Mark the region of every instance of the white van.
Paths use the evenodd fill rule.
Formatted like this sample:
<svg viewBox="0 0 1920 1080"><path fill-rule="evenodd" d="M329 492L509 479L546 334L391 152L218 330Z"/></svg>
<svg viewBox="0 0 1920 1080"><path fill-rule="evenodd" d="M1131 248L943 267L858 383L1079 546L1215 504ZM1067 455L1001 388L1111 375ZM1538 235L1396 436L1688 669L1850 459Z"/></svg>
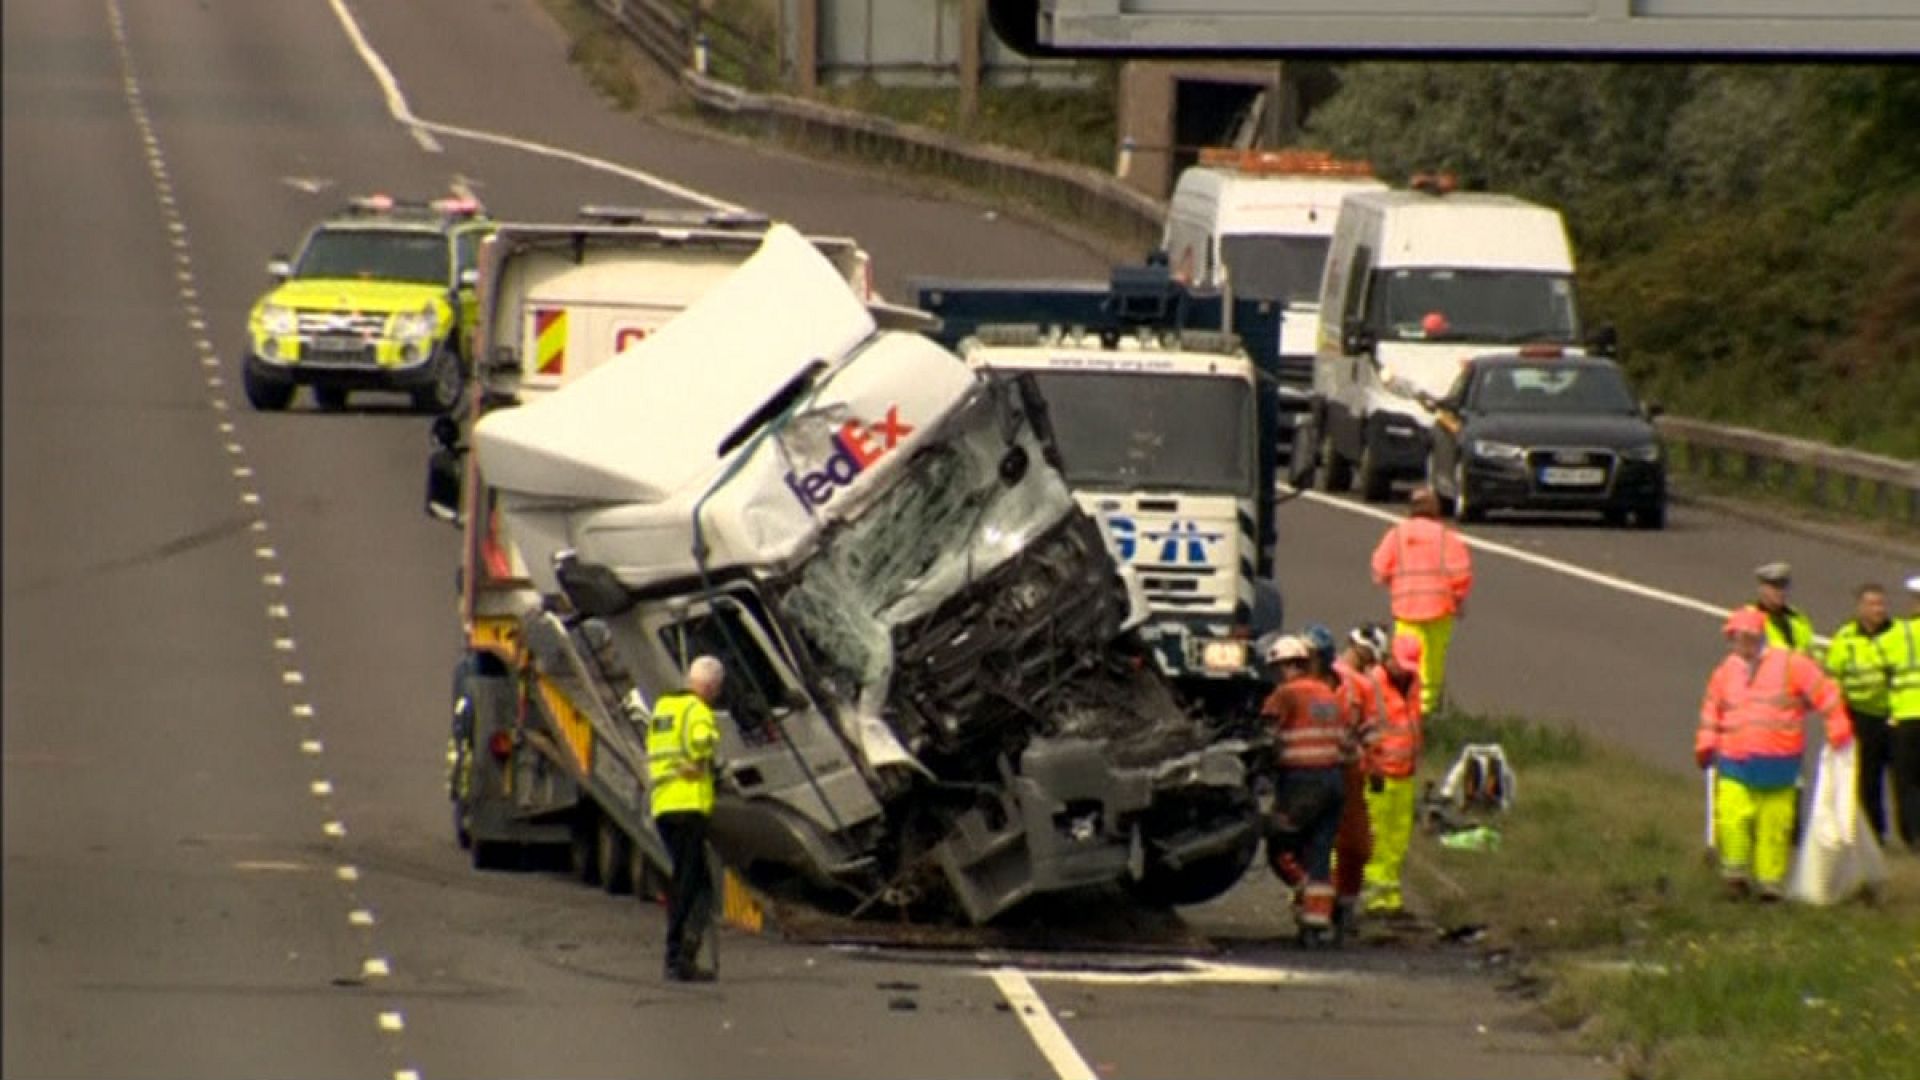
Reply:
<svg viewBox="0 0 1920 1080"><path fill-rule="evenodd" d="M1181 173L1170 203L1162 245L1174 277L1197 288L1230 289L1234 297L1279 301L1286 304L1280 346L1282 386L1304 393L1311 384L1311 367L1318 335L1318 311L1324 263L1343 197L1353 192L1386 189L1365 162L1339 160L1323 152L1302 150L1264 151L1209 148L1201 151L1199 164Z"/></svg>
<svg viewBox="0 0 1920 1080"><path fill-rule="evenodd" d="M1345 197L1327 260L1320 305L1323 314L1314 368L1320 486L1327 491L1345 491L1357 468L1362 493L1370 502L1386 498L1395 479L1424 476L1434 416L1420 399L1442 397L1469 357L1530 344L1577 345L1580 339L1572 250L1559 212L1511 196L1452 191L1450 184L1420 177L1415 190L1362 192Z"/></svg>

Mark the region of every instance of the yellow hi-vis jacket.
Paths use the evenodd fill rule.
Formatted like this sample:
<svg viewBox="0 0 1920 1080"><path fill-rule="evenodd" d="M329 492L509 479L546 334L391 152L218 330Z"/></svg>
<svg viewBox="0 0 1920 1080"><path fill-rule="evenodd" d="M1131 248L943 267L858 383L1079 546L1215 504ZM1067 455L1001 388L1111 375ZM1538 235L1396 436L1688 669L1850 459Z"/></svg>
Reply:
<svg viewBox="0 0 1920 1080"><path fill-rule="evenodd" d="M1781 619L1761 608L1755 603L1746 606L1761 611L1766 620L1767 643L1771 646L1806 655L1816 655L1813 626L1809 618L1796 608L1789 605L1781 613L1787 626L1787 632L1782 632Z"/></svg>
<svg viewBox="0 0 1920 1080"><path fill-rule="evenodd" d="M1912 616L1895 622L1875 640L1892 672L1889 715L1893 723L1909 722L1920 723L1920 616Z"/></svg>
<svg viewBox="0 0 1920 1080"><path fill-rule="evenodd" d="M1855 713L1885 718L1888 714L1891 671L1877 636L1867 634L1857 621L1850 621L1837 630L1830 640L1825 659L1826 670L1841 684L1850 710ZM1897 624L1891 624L1881 632L1897 628Z"/></svg>
<svg viewBox="0 0 1920 1080"><path fill-rule="evenodd" d="M684 812L711 813L714 801L713 759L720 738L712 710L694 694L682 692L661 697L653 709L647 737L651 813L656 817L667 813Z"/></svg>

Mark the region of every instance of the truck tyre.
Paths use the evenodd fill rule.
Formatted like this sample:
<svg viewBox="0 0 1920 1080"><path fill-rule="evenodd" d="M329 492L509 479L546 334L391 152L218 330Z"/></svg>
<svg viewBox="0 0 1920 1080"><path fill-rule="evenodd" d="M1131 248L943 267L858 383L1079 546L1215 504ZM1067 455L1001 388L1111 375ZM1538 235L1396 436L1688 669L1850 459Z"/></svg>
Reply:
<svg viewBox="0 0 1920 1080"><path fill-rule="evenodd" d="M1259 847L1259 835L1250 830L1248 839L1231 850L1200 859L1176 871L1157 865L1149 865L1141 879L1129 884L1129 891L1142 902L1157 907L1183 906L1203 903L1217 898L1236 886L1250 866Z"/></svg>
<svg viewBox="0 0 1920 1080"><path fill-rule="evenodd" d="M595 850L596 872L602 887L610 894L623 895L632 890L631 867L631 841L621 829L606 815L598 813Z"/></svg>
<svg viewBox="0 0 1920 1080"><path fill-rule="evenodd" d="M1392 476L1378 465L1374 448L1370 440L1363 445L1361 460L1359 464L1358 479L1363 500L1374 503L1385 501L1391 493Z"/></svg>
<svg viewBox="0 0 1920 1080"><path fill-rule="evenodd" d="M249 404L257 411L274 412L285 410L291 402L296 390L295 385L289 380L277 380L256 375L251 364L243 363L243 388Z"/></svg>
<svg viewBox="0 0 1920 1080"><path fill-rule="evenodd" d="M458 405L464 385L464 378L458 354L452 346L444 345L437 349L430 363L429 382L412 392L412 404L417 412L449 413Z"/></svg>
<svg viewBox="0 0 1920 1080"><path fill-rule="evenodd" d="M1321 433L1319 444L1317 477L1319 490L1331 494L1343 493L1350 488L1352 481L1350 466L1339 453L1330 430L1326 430Z"/></svg>
<svg viewBox="0 0 1920 1080"><path fill-rule="evenodd" d="M569 865L571 870L585 884L591 887L598 887L603 883L598 848L599 843L600 815L595 807L589 804L584 807L571 828L569 847Z"/></svg>
<svg viewBox="0 0 1920 1080"><path fill-rule="evenodd" d="M345 408L348 397L348 391L338 387L315 386L312 391L317 407L323 411L332 412L338 412Z"/></svg>

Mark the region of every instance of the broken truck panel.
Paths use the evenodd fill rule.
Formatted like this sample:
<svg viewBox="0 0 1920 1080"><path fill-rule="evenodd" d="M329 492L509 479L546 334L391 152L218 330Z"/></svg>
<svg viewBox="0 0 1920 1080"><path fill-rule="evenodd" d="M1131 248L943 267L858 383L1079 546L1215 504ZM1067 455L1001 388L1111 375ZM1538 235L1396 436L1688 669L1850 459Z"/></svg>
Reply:
<svg viewBox="0 0 1920 1080"><path fill-rule="evenodd" d="M1106 540L1075 503L1053 461L1030 382L981 380L952 354L919 334L881 330L835 268L792 230L776 226L743 267L616 359L532 404L491 411L474 426L475 454L545 610L526 616L537 668L587 673L606 687L582 688L603 749L644 738L631 726L699 653L720 656L730 670L719 718L727 778L714 813L714 842L731 865L761 879L798 878L838 895L846 908L950 913L984 923L1034 895L1132 881L1162 900L1204 899L1233 884L1257 844L1243 743L1214 741L1183 712L1127 627L1134 607ZM580 625L604 629L590 664ZM600 705L627 700L623 717Z"/></svg>

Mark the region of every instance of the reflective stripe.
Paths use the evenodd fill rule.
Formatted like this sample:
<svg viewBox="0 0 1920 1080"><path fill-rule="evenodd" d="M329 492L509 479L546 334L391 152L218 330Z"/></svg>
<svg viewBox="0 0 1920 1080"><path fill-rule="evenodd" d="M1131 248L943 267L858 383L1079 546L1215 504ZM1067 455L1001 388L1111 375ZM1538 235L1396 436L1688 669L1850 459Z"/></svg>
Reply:
<svg viewBox="0 0 1920 1080"><path fill-rule="evenodd" d="M1830 741L1851 729L1836 684L1803 655L1769 646L1751 666L1742 658L1730 654L1711 676L1696 739L1696 751L1709 750L1729 758L1798 755L1804 747L1804 721L1808 710L1826 715Z"/></svg>
<svg viewBox="0 0 1920 1080"><path fill-rule="evenodd" d="M1410 693L1403 694L1394 686L1382 667L1372 669L1382 707L1383 721L1381 735L1375 746L1372 761L1372 771L1390 778L1405 778L1414 775L1421 744L1420 718L1417 703L1418 685L1409 685Z"/></svg>
<svg viewBox="0 0 1920 1080"><path fill-rule="evenodd" d="M1281 765L1291 768L1321 768L1339 766L1347 727L1342 702L1324 682L1308 677L1290 681L1277 690L1263 710L1275 722Z"/></svg>
<svg viewBox="0 0 1920 1080"><path fill-rule="evenodd" d="M1902 621L1899 637L1891 629L1878 640L1888 641L1894 648L1904 644L1904 651L1894 665L1890 699L1890 715L1893 719L1908 721L1920 720L1920 650L1916 649L1916 623L1920 623L1920 615Z"/></svg>
<svg viewBox="0 0 1920 1080"><path fill-rule="evenodd" d="M1850 706L1860 711L1876 715L1884 715L1889 711L1890 665L1876 638L1865 634L1856 621L1847 623L1834 635L1827 651L1826 666L1840 681Z"/></svg>

